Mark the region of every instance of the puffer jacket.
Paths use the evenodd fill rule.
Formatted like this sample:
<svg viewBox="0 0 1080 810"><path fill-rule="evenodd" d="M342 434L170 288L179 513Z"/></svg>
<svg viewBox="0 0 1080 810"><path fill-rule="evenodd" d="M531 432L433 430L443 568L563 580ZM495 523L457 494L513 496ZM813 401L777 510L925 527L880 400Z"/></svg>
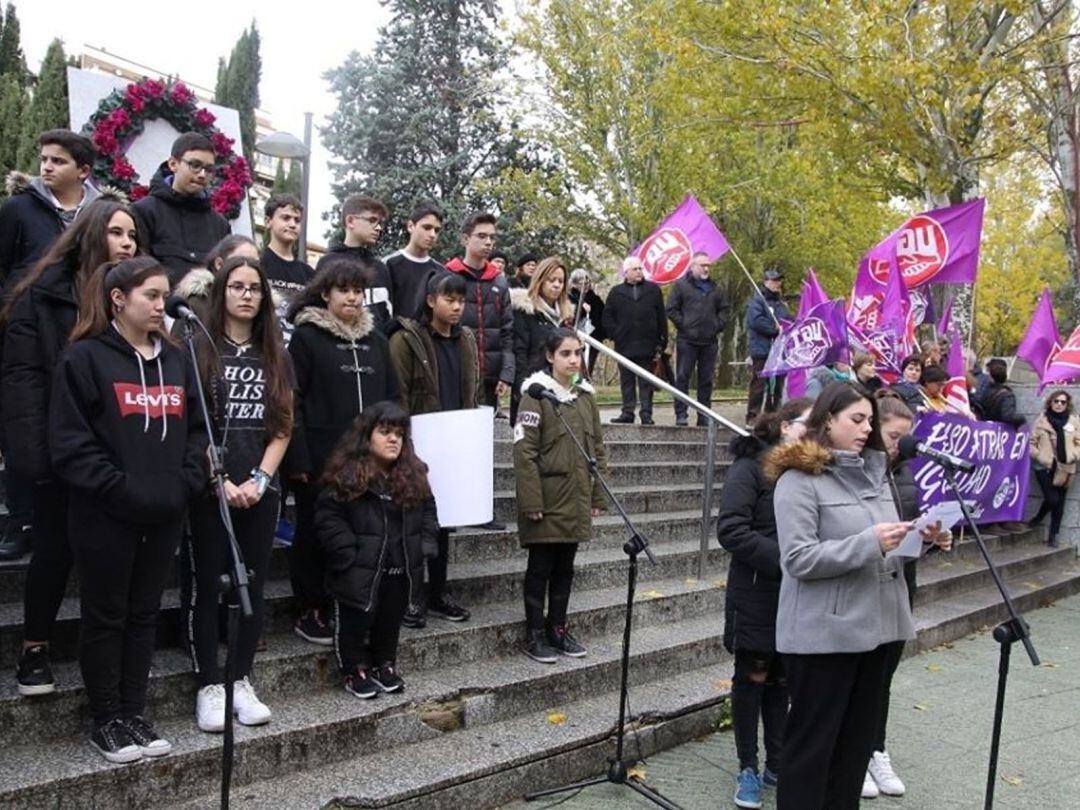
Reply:
<svg viewBox="0 0 1080 810"><path fill-rule="evenodd" d="M866 450L861 454L831 450L811 440L775 447L765 458L766 475L776 482L775 501L785 506L776 512L782 575L777 620L777 652L796 654L849 653L868 652L885 643L914 638L914 626L900 557L884 557L875 535L875 524L900 520L886 477L887 457L882 451Z"/></svg>
<svg viewBox="0 0 1080 810"><path fill-rule="evenodd" d="M511 289L510 297L514 320L514 339L516 376L515 388L520 387L520 381L530 374L544 358L544 345L548 337L557 328L546 315L536 309L534 302L525 289Z"/></svg>
<svg viewBox="0 0 1080 810"><path fill-rule="evenodd" d="M535 399L527 393L529 386L537 382L555 394L561 403L561 411L573 431L603 472L607 467L598 412L590 384L583 382L571 389L564 388L545 372L538 372L524 379L521 387L522 397L514 430L513 452L518 512L518 531L522 547L540 543L584 542L590 539L592 531L591 509L606 507L602 489L592 478L586 461L556 415L551 401ZM529 520L525 515L538 512L544 514L540 521Z"/></svg>
<svg viewBox="0 0 1080 810"><path fill-rule="evenodd" d="M507 281L496 265L489 262L479 277L459 258L454 258L446 266L447 271L460 275L466 282L467 290L461 324L472 329L476 334L481 378L487 381L501 381L510 386L515 380L514 322Z"/></svg>

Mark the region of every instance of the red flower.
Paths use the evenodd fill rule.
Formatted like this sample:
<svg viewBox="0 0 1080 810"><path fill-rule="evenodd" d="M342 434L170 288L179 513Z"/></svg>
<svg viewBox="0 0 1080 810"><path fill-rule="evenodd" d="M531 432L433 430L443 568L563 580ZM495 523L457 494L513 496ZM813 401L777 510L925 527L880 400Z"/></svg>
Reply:
<svg viewBox="0 0 1080 810"><path fill-rule="evenodd" d="M130 181L135 179L137 174L133 166L122 156L118 156L112 160L112 173L115 178L122 181Z"/></svg>
<svg viewBox="0 0 1080 810"><path fill-rule="evenodd" d="M153 100L161 99L164 95L166 89L164 83L154 80L148 80L140 83L148 99Z"/></svg>
<svg viewBox="0 0 1080 810"><path fill-rule="evenodd" d="M99 126L92 136L92 140L100 153L105 156L111 156L119 150L119 143L111 129L105 129Z"/></svg>
<svg viewBox="0 0 1080 810"><path fill-rule="evenodd" d="M194 114L194 121L197 126L205 128L211 127L214 123L216 119L216 116L206 108L199 108Z"/></svg>
<svg viewBox="0 0 1080 810"><path fill-rule="evenodd" d="M179 82L173 86L171 94L172 102L177 105L186 105L192 102L195 98L194 93L185 86L182 82Z"/></svg>
<svg viewBox="0 0 1080 810"><path fill-rule="evenodd" d="M127 102L132 111L137 114L141 114L145 108L145 101L141 98L129 99Z"/></svg>
<svg viewBox="0 0 1080 810"><path fill-rule="evenodd" d="M225 156L231 153L234 140L228 137L223 133L219 131L213 133L210 137L216 155L221 156Z"/></svg>
<svg viewBox="0 0 1080 810"><path fill-rule="evenodd" d="M106 120L111 126L114 131L128 128L132 122L130 115L124 108L117 108L110 113Z"/></svg>
<svg viewBox="0 0 1080 810"><path fill-rule="evenodd" d="M136 201L147 196L149 192L148 186L140 184L135 184L130 191L130 197L132 201Z"/></svg>

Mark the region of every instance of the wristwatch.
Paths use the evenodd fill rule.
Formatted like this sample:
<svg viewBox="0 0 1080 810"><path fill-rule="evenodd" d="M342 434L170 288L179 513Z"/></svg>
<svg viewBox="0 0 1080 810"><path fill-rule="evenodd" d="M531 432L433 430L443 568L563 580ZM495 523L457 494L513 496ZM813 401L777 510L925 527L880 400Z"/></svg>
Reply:
<svg viewBox="0 0 1080 810"><path fill-rule="evenodd" d="M265 493L271 482L271 476L259 467L255 467L250 471L249 476L251 480L255 482L258 496L261 498Z"/></svg>

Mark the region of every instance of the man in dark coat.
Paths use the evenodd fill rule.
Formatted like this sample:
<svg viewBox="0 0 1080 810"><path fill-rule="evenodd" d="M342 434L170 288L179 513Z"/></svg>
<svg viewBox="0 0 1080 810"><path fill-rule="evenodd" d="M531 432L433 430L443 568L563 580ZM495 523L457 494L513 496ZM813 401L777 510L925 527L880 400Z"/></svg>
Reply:
<svg viewBox="0 0 1080 810"><path fill-rule="evenodd" d="M1001 422L1014 427L1022 426L1026 421L1025 417L1017 412L1016 397L1010 386L1006 384L1008 369L1006 362L998 358L993 358L987 364L987 371L991 381L982 399L983 417L984 421L992 421Z"/></svg>
<svg viewBox="0 0 1080 810"><path fill-rule="evenodd" d="M784 376L765 378L760 376L774 339L779 333L779 320L790 319L791 315L781 295L782 283L782 273L778 268L765 269L761 291L753 295L747 307L746 317L748 334L748 346L752 365L746 418L747 424L751 424L762 411L769 412L777 409L782 398Z"/></svg>
<svg viewBox="0 0 1080 810"><path fill-rule="evenodd" d="M616 351L643 368L650 369L653 359L663 351L667 343L667 323L662 293L658 285L645 280L641 259L632 255L623 261L625 281L613 287L608 296L603 313L603 325L608 337L612 338ZM646 425L655 424L652 416L653 386L630 371L620 365L621 414L610 421L621 424L632 424L639 392L641 424Z"/></svg>
<svg viewBox="0 0 1080 810"><path fill-rule="evenodd" d="M697 399L703 406L710 407L718 348L718 339L726 325L729 307L725 295L709 277L711 263L706 253L698 252L694 256L688 273L675 283L669 295L666 310L668 317L677 329L676 344L676 388L688 394L691 376L697 368ZM684 426L688 424L686 404L676 399L674 406L676 425ZM699 414L696 421L698 426L706 425L707 419Z"/></svg>
<svg viewBox="0 0 1080 810"><path fill-rule="evenodd" d="M209 139L200 133L190 132L181 135L174 141L169 159L161 164L151 181L149 195L134 204L133 208L141 232L149 248L149 252L167 268L171 285L176 286L190 268L202 265L206 255L220 240L230 233L229 221L211 208L209 186L215 174L215 152Z"/></svg>

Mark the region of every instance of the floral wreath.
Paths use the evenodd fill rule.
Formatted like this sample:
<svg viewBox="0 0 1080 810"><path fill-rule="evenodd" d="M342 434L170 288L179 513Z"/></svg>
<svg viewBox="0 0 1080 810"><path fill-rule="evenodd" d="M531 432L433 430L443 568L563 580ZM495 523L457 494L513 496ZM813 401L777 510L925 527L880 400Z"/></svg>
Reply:
<svg viewBox="0 0 1080 810"><path fill-rule="evenodd" d="M211 208L230 220L239 217L242 203L253 181L249 166L245 158L233 152L234 141L214 126L215 116L205 107L197 107L195 94L181 82L170 84L155 80L145 79L116 90L103 100L82 131L91 139L97 150L97 157L93 165L93 175L99 184L108 184L123 191L134 201L146 196L150 187L139 182L139 176L125 155L132 142L143 132L145 121L157 118L165 120L180 132L197 132L210 139L217 161L217 169L209 187Z"/></svg>

